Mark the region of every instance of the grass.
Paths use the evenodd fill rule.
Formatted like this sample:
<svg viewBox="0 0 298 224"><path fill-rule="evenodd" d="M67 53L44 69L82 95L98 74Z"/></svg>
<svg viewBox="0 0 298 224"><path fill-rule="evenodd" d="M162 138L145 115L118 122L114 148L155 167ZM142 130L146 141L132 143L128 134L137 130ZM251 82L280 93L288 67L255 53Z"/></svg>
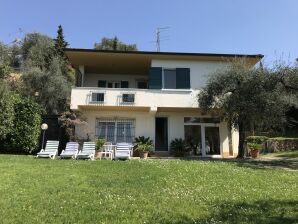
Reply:
<svg viewBox="0 0 298 224"><path fill-rule="evenodd" d="M261 155L262 157L267 158L298 158L298 150L294 150L296 151L285 151L283 152L269 153Z"/></svg>
<svg viewBox="0 0 298 224"><path fill-rule="evenodd" d="M0 223L220 223L291 223L298 223L298 172L279 169L263 169L241 166L236 162L214 161L155 160L139 161L76 161L35 159L29 156L22 156L0 155Z"/></svg>

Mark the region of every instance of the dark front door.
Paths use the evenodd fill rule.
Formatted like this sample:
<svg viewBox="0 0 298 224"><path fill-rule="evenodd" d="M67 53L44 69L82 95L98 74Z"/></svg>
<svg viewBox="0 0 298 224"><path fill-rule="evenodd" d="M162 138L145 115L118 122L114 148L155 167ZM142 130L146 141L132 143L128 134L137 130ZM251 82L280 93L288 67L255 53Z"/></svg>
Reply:
<svg viewBox="0 0 298 224"><path fill-rule="evenodd" d="M168 151L168 122L167 118L161 117L157 117L155 123L155 147L156 151Z"/></svg>

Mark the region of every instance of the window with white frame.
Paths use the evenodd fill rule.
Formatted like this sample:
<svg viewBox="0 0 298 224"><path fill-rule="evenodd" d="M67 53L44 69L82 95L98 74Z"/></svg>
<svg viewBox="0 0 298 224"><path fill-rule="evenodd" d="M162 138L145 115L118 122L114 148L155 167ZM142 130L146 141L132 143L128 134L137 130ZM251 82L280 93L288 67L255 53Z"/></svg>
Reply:
<svg viewBox="0 0 298 224"><path fill-rule="evenodd" d="M96 124L96 136L99 138L105 139L107 141L115 143L124 142L133 143L135 136L135 120L133 119L97 119Z"/></svg>
<svg viewBox="0 0 298 224"><path fill-rule="evenodd" d="M104 102L104 93L98 92L92 92L91 95L91 102L95 103L102 102L100 103Z"/></svg>

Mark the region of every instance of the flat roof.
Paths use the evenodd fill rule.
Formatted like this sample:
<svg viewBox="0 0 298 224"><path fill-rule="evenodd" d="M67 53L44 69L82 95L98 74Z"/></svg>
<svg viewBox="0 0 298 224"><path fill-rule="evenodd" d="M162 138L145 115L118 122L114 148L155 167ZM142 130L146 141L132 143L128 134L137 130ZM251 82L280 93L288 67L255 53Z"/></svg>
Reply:
<svg viewBox="0 0 298 224"><path fill-rule="evenodd" d="M91 49L77 48L65 48L65 52L93 52L106 53L125 54L139 54L158 55L168 55L187 56L202 56L221 57L241 57L256 58L260 58L260 59L264 57L264 55L260 54L231 54L211 53L198 53L178 52L165 52L145 51L122 51L102 50Z"/></svg>
<svg viewBox="0 0 298 224"><path fill-rule="evenodd" d="M67 48L64 50L72 65L76 68L80 65L84 65L87 73L95 73L99 71L112 74L121 71L128 74L147 74L148 70L151 65L151 60L179 60L202 61L223 61L228 60L234 58L247 58L248 62L253 65L255 64L263 58L263 54L225 54L203 53L194 53L172 52L164 52L142 51L122 51L100 50L91 49L73 48Z"/></svg>

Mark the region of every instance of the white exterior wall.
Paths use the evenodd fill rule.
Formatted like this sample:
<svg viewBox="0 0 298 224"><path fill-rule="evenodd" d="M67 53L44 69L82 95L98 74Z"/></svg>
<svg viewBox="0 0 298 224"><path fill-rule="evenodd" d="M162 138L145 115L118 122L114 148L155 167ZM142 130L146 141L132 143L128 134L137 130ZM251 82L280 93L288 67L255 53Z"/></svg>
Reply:
<svg viewBox="0 0 298 224"><path fill-rule="evenodd" d="M129 83L129 88L136 88L137 86L136 80L148 80L148 76L138 75L133 75L115 74L94 74L86 73L84 76L84 81L83 86L86 87L97 87L98 83L98 80L115 81L128 81Z"/></svg>
<svg viewBox="0 0 298 224"><path fill-rule="evenodd" d="M184 117L209 117L194 113L190 113L166 112L160 112L156 113L152 112L136 112L114 111L84 111L84 114L87 118L88 125L76 126L76 133L79 137L83 138L87 137L86 133L88 133L91 139L95 139L94 134L95 136L96 118L122 119L135 119L136 123L135 132L135 137L141 136L150 137L155 143L155 117L168 117L168 145L170 146L171 141L176 138L180 138L184 139ZM229 155L229 151L228 130L226 121L216 125L210 124L205 125L212 126L219 126L220 143L220 147L221 155L226 157ZM234 138L236 135L236 131L233 134Z"/></svg>
<svg viewBox="0 0 298 224"><path fill-rule="evenodd" d="M77 110L80 105L90 105L90 94L93 92L100 92L105 93L105 102L101 105L108 106L118 106L122 104L119 101L119 97L124 93L135 93L135 102L130 106L140 106L153 108L151 109L156 111L156 107L184 107L198 108L197 93L198 95L199 91L183 90L154 90L150 89L146 90L142 89L128 89L106 88L100 88L78 87L72 89L71 94L71 109Z"/></svg>
<svg viewBox="0 0 298 224"><path fill-rule="evenodd" d="M217 61L186 61L164 60L152 60L151 65L152 67L173 68L190 68L190 78L191 88L194 89L199 89L205 86L209 74L213 73L220 69L221 70L226 68L228 63L227 62Z"/></svg>
<svg viewBox="0 0 298 224"><path fill-rule="evenodd" d="M99 118L122 119L126 118L129 119L135 119L136 123L134 124L136 125L135 130L135 136L144 136L152 138L150 139L155 139L155 135L154 137L155 131L155 114L150 113L146 112L136 112L114 111L83 111L84 115L87 119L87 125L81 125L80 127L76 126L76 133L79 137L83 138L87 138L86 133L88 133L89 134L91 139L95 139L95 135L96 119Z"/></svg>

